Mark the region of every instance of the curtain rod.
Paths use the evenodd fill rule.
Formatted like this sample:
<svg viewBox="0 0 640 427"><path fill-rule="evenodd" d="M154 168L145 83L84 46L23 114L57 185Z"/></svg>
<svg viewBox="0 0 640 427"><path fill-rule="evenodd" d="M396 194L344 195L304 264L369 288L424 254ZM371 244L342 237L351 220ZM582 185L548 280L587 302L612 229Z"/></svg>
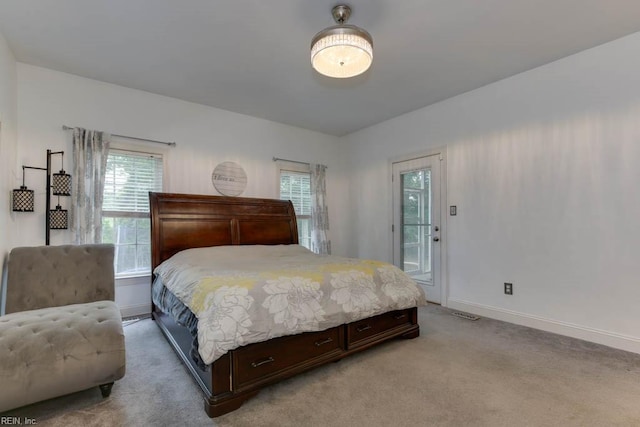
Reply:
<svg viewBox="0 0 640 427"><path fill-rule="evenodd" d="M118 137L135 140L137 140L154 143L162 144L174 147L177 145L176 142L168 142L155 140L144 138L130 136L117 134L111 134L111 135ZM71 130L75 128L66 125L62 125L62 129L65 130Z"/></svg>
<svg viewBox="0 0 640 427"><path fill-rule="evenodd" d="M310 165L310 163L306 162L291 160L281 158L273 157L273 161L284 161L292 163L302 164L306 165Z"/></svg>

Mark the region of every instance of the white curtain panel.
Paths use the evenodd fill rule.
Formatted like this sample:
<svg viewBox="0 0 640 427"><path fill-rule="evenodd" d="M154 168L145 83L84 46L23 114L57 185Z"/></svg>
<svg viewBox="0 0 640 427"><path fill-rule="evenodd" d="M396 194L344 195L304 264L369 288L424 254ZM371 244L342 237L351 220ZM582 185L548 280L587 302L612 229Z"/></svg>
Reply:
<svg viewBox="0 0 640 427"><path fill-rule="evenodd" d="M74 187L72 193L74 200L71 218L75 244L81 244L100 243L102 228L102 209L105 174L109 145L110 135L103 132L78 128L73 128Z"/></svg>
<svg viewBox="0 0 640 427"><path fill-rule="evenodd" d="M321 254L331 254L331 243L329 237L329 224L328 209L326 201L326 166L318 164L310 164L311 179L310 183L311 203L311 222L312 226L311 233L311 250L316 253Z"/></svg>

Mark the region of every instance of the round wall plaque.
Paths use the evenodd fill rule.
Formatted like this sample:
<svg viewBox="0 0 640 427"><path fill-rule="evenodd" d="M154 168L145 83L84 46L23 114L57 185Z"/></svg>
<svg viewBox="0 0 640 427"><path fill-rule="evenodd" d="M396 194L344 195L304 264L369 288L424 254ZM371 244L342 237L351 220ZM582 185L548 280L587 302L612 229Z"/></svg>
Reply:
<svg viewBox="0 0 640 427"><path fill-rule="evenodd" d="M235 162L226 161L217 165L213 171L212 176L212 182L215 188L220 194L228 196L237 196L243 193L246 187L247 181L247 177L243 168Z"/></svg>

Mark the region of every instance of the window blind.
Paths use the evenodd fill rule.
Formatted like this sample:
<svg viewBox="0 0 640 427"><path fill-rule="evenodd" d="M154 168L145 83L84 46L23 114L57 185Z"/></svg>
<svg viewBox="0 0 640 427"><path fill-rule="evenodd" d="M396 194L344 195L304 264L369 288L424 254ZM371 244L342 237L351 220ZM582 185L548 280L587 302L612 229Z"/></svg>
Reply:
<svg viewBox="0 0 640 427"><path fill-rule="evenodd" d="M162 156L157 154L143 153L111 149L108 156L106 168L103 207L103 212L117 212L144 213L149 212L149 199L148 192L153 191L162 191L162 183L163 167Z"/></svg>
<svg viewBox="0 0 640 427"><path fill-rule="evenodd" d="M293 204L295 211L298 216L306 216L311 215L310 177L310 173L305 173L281 170L280 181L280 200L291 200Z"/></svg>

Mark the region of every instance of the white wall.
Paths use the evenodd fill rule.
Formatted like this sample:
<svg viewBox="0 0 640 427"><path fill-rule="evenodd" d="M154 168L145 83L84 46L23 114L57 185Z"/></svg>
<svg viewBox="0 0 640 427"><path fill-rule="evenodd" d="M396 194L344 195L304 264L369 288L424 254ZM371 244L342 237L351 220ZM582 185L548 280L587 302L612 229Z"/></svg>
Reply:
<svg viewBox="0 0 640 427"><path fill-rule="evenodd" d="M12 177L15 171L16 148L17 106L17 76L15 59L3 36L0 33L0 196L0 258L4 259L12 244L12 237L9 231L12 227L12 220L10 210L10 195L15 183Z"/></svg>
<svg viewBox="0 0 640 427"><path fill-rule="evenodd" d="M166 150L166 182L165 191L201 194L217 194L211 182L211 173L217 164L225 160L235 161L243 166L248 176L248 186L242 197L278 197L277 171L273 156L296 160L322 163L328 166L327 184L332 233L332 248L336 254L345 254L347 246L346 233L348 226L346 216L340 214L348 209L348 199L343 147L338 138L239 114L152 94L19 63L18 68L18 125L19 129L18 164L45 166L47 148L65 151L65 169L71 170L71 152L70 132L62 130L62 125L77 126L120 134L177 142L177 147ZM36 214L23 214L14 224L19 238L15 245L37 245L44 243L44 175L34 171L28 176L27 185L36 189ZM121 282L117 295L121 308L140 304L137 297L141 293L123 287ZM51 244L61 244L70 241L69 232L51 231ZM53 160L53 168L57 171L60 159L57 155ZM62 204L68 208L70 200L62 199ZM150 149L163 147L155 144L149 144ZM11 185L18 185L17 175ZM148 297L148 284L144 296Z"/></svg>
<svg viewBox="0 0 640 427"><path fill-rule="evenodd" d="M167 191L216 194L209 180L214 165L229 159L244 165L250 181L245 196L275 197L277 193L273 156L326 163L329 167L330 210L334 253L390 260L390 159L445 146L447 162L448 205L458 205L458 216L447 218L445 236L448 249L449 306L640 352L640 312L636 307L640 294L635 263L640 247L640 192L635 188L640 179L640 129L637 124L640 111L640 35L636 34L341 138L332 137L245 116L18 63L18 154L10 168L14 176L6 189L19 185L20 164L43 164L47 148L71 151L68 134L60 129L65 124L178 142L178 148L169 150ZM17 245L42 244L44 215L41 201L36 214L24 214L10 221ZM120 304L134 306L141 292L136 285L119 286ZM44 179L32 173L27 177L43 201ZM514 282L514 296L504 296L501 289L504 281ZM12 90L11 78L0 78L0 90ZM52 244L65 243L65 235L53 232ZM12 59L0 50L0 61L11 64ZM1 114L12 106L3 100Z"/></svg>
<svg viewBox="0 0 640 427"><path fill-rule="evenodd" d="M350 180L353 197L352 211L358 220L352 223L353 252L360 256L391 261L389 248L391 195L389 161L401 155L446 147L448 205L458 205L458 216L447 218L449 307L524 324L640 352L640 281L637 267L640 251L640 35L638 33L377 125L344 137L349 142L353 173ZM514 282L514 296L503 295L503 282Z"/></svg>

